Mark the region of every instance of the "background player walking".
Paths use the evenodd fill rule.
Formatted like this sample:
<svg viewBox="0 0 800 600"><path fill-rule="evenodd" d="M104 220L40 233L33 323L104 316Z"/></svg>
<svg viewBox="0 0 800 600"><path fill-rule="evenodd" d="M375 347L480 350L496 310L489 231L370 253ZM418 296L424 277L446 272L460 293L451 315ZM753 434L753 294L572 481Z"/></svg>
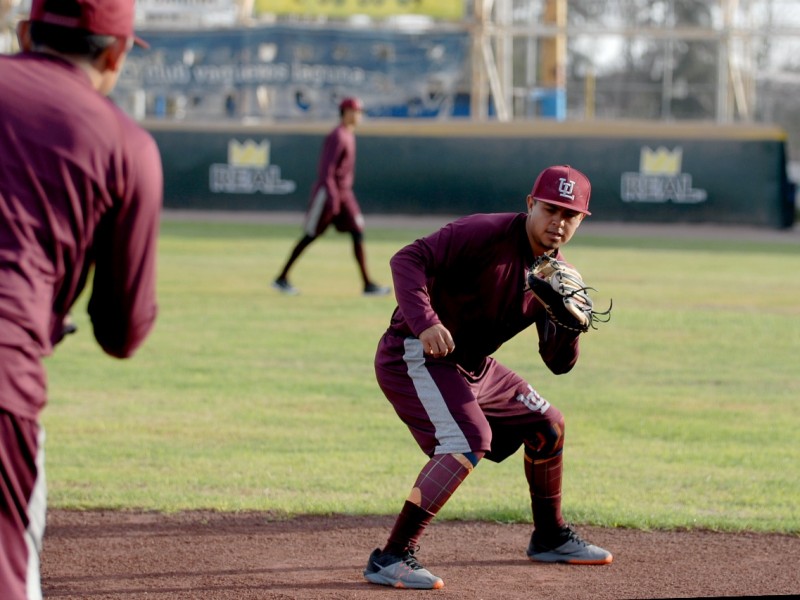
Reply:
<svg viewBox="0 0 800 600"><path fill-rule="evenodd" d="M105 352L119 358L131 356L149 333L156 318L156 247L163 186L160 156L153 138L105 97L114 87L128 52L136 40L133 33L134 0L32 0L30 19L18 25L21 54L0 57L0 597L4 600L41 599L39 556L45 523L44 433L38 419L46 401L46 377L42 360L64 336L70 308L84 287L91 267L95 266L88 308L96 338Z"/></svg>
<svg viewBox="0 0 800 600"><path fill-rule="evenodd" d="M356 141L354 132L362 117L362 104L359 99L350 97L342 100L339 107L340 115L340 124L325 138L318 164L318 174L305 217L304 234L295 246L282 271L272 283L272 287L286 294L295 295L300 292L288 280L289 271L305 249L332 224L341 232L349 232L352 237L354 255L360 271L365 295L388 295L391 288L373 282L368 273L364 243L364 219L353 190L356 158Z"/></svg>
<svg viewBox="0 0 800 600"><path fill-rule="evenodd" d="M428 524L483 457L499 463L524 445L524 472L529 486L534 527L526 554L532 561L580 564L607 564L613 560L610 552L582 540L563 518L561 510L562 462L565 429L563 415L525 380L490 356L505 342L533 324L537 328L540 358L555 375L569 372L578 360L580 333L555 325L525 283L534 261L545 254L563 261L560 250L571 238L588 212L591 184L585 175L570 166L553 166L540 173L527 200L527 213L478 214L459 219L396 252L390 262L398 305L376 351L375 370L380 387L429 460L421 470L384 546L373 551L363 575L372 583L408 588L439 589L444 581L421 566L415 556L419 540Z"/></svg>

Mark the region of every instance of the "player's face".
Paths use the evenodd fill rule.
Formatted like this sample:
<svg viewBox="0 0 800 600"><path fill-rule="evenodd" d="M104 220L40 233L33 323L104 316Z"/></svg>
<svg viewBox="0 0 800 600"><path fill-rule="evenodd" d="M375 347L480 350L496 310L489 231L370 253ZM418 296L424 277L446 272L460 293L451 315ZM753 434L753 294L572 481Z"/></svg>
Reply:
<svg viewBox="0 0 800 600"><path fill-rule="evenodd" d="M342 118L344 124L354 127L360 123L362 119L363 115L362 110L357 110L349 109L344 111Z"/></svg>
<svg viewBox="0 0 800 600"><path fill-rule="evenodd" d="M583 213L544 202L534 200L529 194L527 198L528 212L526 226L528 237L535 255L539 255L559 248L570 240L585 216Z"/></svg>

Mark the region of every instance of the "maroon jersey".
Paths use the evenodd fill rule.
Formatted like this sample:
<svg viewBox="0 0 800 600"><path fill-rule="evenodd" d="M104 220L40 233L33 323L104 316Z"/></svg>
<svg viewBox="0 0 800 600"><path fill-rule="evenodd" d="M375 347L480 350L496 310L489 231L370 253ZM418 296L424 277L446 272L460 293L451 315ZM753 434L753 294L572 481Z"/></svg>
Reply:
<svg viewBox="0 0 800 600"><path fill-rule="evenodd" d="M318 165L317 181L314 192L320 188L325 188L328 196L332 202L334 215L339 212L339 207L345 196L351 196L355 177L356 149L355 133L343 125L339 125L327 135L324 141Z"/></svg>
<svg viewBox="0 0 800 600"><path fill-rule="evenodd" d="M155 284L156 246L163 185L160 155L152 137L106 98L95 92L85 71L59 58L37 53L24 53L13 56L0 56L0 408L35 419L46 401L42 359L61 338L63 320L85 285L91 265L95 265L89 308L95 337L105 352L121 358L132 354L152 328L156 314Z"/></svg>
<svg viewBox="0 0 800 600"><path fill-rule="evenodd" d="M364 224L360 207L352 190L355 176L356 144L354 132L341 124L326 136L319 159L317 179L313 187L305 219L304 229L307 235L314 237L321 235L332 223L340 232L363 232Z"/></svg>
<svg viewBox="0 0 800 600"><path fill-rule="evenodd" d="M454 337L455 351L446 358L455 361L470 371L480 368L485 358L518 333L536 322L539 333L539 352L547 366L556 373L568 372L579 358L578 334L557 327L547 319L545 310L526 287L526 277L534 258L525 227L526 213L502 213L473 215L454 221L428 236L416 241L397 252L390 261L398 305L392 317L390 329L402 336L417 335L437 323L444 325Z"/></svg>

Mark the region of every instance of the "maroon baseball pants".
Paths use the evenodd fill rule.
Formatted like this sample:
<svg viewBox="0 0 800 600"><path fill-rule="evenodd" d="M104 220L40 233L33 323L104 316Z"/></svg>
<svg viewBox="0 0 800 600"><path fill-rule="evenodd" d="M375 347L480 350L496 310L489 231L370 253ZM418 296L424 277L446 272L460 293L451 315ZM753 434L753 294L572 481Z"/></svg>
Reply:
<svg viewBox="0 0 800 600"><path fill-rule="evenodd" d="M46 501L46 489L44 475L44 431L35 421L21 417L0 409L0 590L3 600L32 600L41 598L39 559L45 523Z"/></svg>
<svg viewBox="0 0 800 600"><path fill-rule="evenodd" d="M546 439L558 432L563 432L563 417L560 411L543 398L520 376L490 357L486 358L478 372L467 372L449 359L436 359L424 354L422 345L417 338L399 336L388 331L380 340L375 359L376 376L379 385L401 419L407 426L420 447L429 456L454 453L484 452L487 459L499 462L515 453L526 439L534 447L545 450L561 441Z"/></svg>

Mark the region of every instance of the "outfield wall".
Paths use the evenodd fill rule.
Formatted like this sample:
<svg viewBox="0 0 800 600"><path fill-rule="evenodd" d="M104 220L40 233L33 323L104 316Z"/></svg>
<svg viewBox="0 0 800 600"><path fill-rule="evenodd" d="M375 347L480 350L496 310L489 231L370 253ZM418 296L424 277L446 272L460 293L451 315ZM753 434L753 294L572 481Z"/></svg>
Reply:
<svg viewBox="0 0 800 600"><path fill-rule="evenodd" d="M525 197L539 171L552 164L569 164L587 173L593 184L591 207L594 220L610 221L741 224L785 229L794 225L794 188L787 178L785 133L776 127L662 123L605 122L597 123L530 121L509 123L452 121L377 120L364 122L357 131L358 151L355 190L365 214L455 214L524 210ZM144 123L157 140L165 167L165 206L177 209L303 211L307 203L322 140L335 123L190 124L153 121Z"/></svg>

